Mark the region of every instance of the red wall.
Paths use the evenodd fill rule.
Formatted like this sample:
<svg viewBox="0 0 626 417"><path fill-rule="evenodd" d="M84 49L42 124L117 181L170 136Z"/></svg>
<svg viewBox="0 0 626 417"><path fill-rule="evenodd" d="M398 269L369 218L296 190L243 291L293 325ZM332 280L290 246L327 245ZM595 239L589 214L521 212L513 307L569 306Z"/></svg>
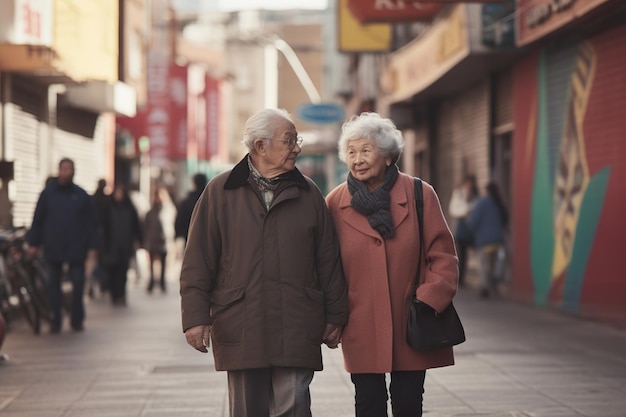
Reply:
<svg viewBox="0 0 626 417"><path fill-rule="evenodd" d="M624 265L626 242L626 48L626 26L622 26L585 40L592 45L596 59L595 75L582 128L584 133L586 155L590 177L608 167L610 172L603 204L585 271L579 302L579 313L626 323L626 274ZM531 301L535 295L531 254L531 209L536 165L538 86L538 73L541 49L537 48L517 63L514 72L515 127L513 148L514 154L513 172L514 191L513 234L514 274L513 297ZM557 292L550 295L549 303L559 306L563 301ZM540 203L550 205L551 200Z"/></svg>

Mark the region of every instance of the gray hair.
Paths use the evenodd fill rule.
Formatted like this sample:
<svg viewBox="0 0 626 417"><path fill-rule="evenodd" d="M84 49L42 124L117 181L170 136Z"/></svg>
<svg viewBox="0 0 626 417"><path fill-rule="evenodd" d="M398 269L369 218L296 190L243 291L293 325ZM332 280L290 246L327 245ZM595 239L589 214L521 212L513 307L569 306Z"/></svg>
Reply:
<svg viewBox="0 0 626 417"><path fill-rule="evenodd" d="M348 121L343 124L338 146L339 156L340 161L346 162L346 153L349 142L356 140L365 138L373 141L377 146L384 157L391 157L393 164L397 162L402 152L404 145L402 134L396 127L392 120L384 118L377 113L371 112L364 112L357 116L351 117Z"/></svg>
<svg viewBox="0 0 626 417"><path fill-rule="evenodd" d="M244 135L241 143L248 148L249 151L254 150L254 141L257 139L270 139L274 137L278 123L276 122L281 119L292 123L294 123L289 113L283 109L265 109L250 117L247 121L245 126Z"/></svg>

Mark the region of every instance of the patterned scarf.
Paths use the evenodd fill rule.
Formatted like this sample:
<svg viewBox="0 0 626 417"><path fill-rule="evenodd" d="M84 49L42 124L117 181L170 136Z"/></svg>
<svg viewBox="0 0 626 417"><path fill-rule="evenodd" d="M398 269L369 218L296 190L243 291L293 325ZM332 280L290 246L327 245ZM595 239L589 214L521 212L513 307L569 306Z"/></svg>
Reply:
<svg viewBox="0 0 626 417"><path fill-rule="evenodd" d="M366 216L371 227L379 232L383 239L387 239L392 238L395 234L391 217L390 208L390 197L389 192L398 177L399 171L398 167L394 164L387 168L384 180L381 186L370 192L364 183L356 179L349 173L347 181L348 188L352 196L351 205L354 209Z"/></svg>
<svg viewBox="0 0 626 417"><path fill-rule="evenodd" d="M277 186L277 182L275 179L271 179L263 177L260 173L254 166L250 158L248 156L248 165L253 178L258 188L263 196L265 205L268 211L274 196L274 192Z"/></svg>

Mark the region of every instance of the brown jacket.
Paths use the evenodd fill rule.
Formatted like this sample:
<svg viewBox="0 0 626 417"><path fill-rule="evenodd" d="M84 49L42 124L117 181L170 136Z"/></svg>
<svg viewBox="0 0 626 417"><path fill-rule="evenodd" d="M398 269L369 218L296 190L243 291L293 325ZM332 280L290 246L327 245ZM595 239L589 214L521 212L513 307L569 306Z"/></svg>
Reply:
<svg viewBox="0 0 626 417"><path fill-rule="evenodd" d="M401 173L390 191L391 213L396 235L386 241L370 226L366 217L350 206L351 195L345 182L339 186L328 195L327 202L335 223L340 242L342 261L348 287L350 319L344 330L342 344L346 368L350 373L382 373L401 370L418 370L454 364L452 347L418 353L409 346L405 339L409 300L416 275L420 245L414 197L413 177ZM453 239L442 212L437 195L430 185L423 181L424 207L424 234L426 261L422 261L421 284L417 291L417 298L440 312L449 304L456 292L458 275L457 260Z"/></svg>
<svg viewBox="0 0 626 417"><path fill-rule="evenodd" d="M341 267L338 243L333 225L322 194L312 181L295 170L283 175L269 211L265 208L261 195L250 176L246 157L231 171L218 175L207 185L193 212L181 273L181 297L183 330L197 325L210 324L216 370L234 370L278 366L322 370L321 345L326 322L341 325L347 322L347 291Z"/></svg>

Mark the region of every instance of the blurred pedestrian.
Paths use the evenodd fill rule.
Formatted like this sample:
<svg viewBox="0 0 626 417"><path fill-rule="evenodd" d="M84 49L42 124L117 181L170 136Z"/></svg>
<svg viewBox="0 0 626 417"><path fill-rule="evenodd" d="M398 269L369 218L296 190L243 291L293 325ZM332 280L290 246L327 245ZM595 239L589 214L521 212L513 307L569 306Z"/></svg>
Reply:
<svg viewBox="0 0 626 417"><path fill-rule="evenodd" d="M312 180L302 175L295 167L296 158L301 151L301 140L289 115L285 110L267 109L252 116L246 123L243 143L250 151L233 169L218 175L209 183L197 204L192 217L180 278L183 328L187 342L200 352L207 352L211 339L216 370L228 372L229 409L231 417L277 416L310 417L310 385L315 371L322 369L321 343L336 348L347 319L347 295L334 228L322 194Z"/></svg>
<svg viewBox="0 0 626 417"><path fill-rule="evenodd" d="M87 275L89 279L88 292L90 298L95 298L95 288L97 284L100 294L105 294L108 290L107 276L102 266L102 251L98 251L91 260L91 268ZM95 191L92 195L97 215L98 232L99 240L103 242L104 236L104 225L103 221L110 199L110 194L106 192L107 183L105 179L100 179L97 183L97 187Z"/></svg>
<svg viewBox="0 0 626 417"><path fill-rule="evenodd" d="M158 188L154 193L151 209L146 214L143 225L144 237L144 247L148 253L149 261L149 271L150 275L147 290L151 294L155 283L155 267L157 263L160 270L160 277L159 284L162 292L166 292L166 284L165 277L167 249L165 232L162 217L162 210L163 204L161 194L164 190Z"/></svg>
<svg viewBox="0 0 626 417"><path fill-rule="evenodd" d="M487 299L493 291L497 293L497 282L502 278L495 275L499 255L504 248L508 214L501 197L498 185L494 182L489 182L486 187L486 195L479 198L469 217L469 226L474 236L475 246L478 250L480 267L480 296Z"/></svg>
<svg viewBox="0 0 626 417"><path fill-rule="evenodd" d="M62 326L62 317L61 313L62 297L61 285L64 264L68 265L68 275L72 285L72 295L70 324L73 331L82 331L84 327L85 312L83 296L85 284L85 263L89 250L99 248L96 211L93 201L87 192L73 182L75 166L71 159L65 158L60 160L58 177L49 181L39 197L36 207L31 228L26 236L30 254L34 255L39 246L43 247L43 254L49 268L49 295L52 314L50 325L50 333L59 333Z"/></svg>
<svg viewBox="0 0 626 417"><path fill-rule="evenodd" d="M126 293L127 276L131 259L142 242L142 233L137 212L124 185L116 185L104 216L104 241L103 258L109 281L112 305L124 306L127 304Z"/></svg>
<svg viewBox="0 0 626 417"><path fill-rule="evenodd" d="M204 190L208 181L206 175L202 173L197 173L192 177L193 186L193 190L189 192L179 205L175 220L175 238L183 238L186 242L187 240L190 221L195 204Z"/></svg>
<svg viewBox="0 0 626 417"><path fill-rule="evenodd" d="M327 203L336 227L340 242L342 263L349 291L349 320L344 330L341 342L346 370L350 372L355 391L356 417L387 417L388 390L386 384L386 374L390 374L389 392L394 416L421 416L426 369L454 365L453 348L441 348L417 352L406 341L408 308L418 268L418 260L423 252L420 282L416 294L424 309L433 315L444 310L450 303L457 290L458 269L453 238L442 212L437 194L428 183L422 181L424 215L423 234L425 247L421 248L414 189L414 177L400 172L396 164L403 148L403 137L391 120L374 113L363 113L344 123L339 141L339 158L347 164L349 171L347 180L328 194Z"/></svg>
<svg viewBox="0 0 626 417"><path fill-rule="evenodd" d="M464 176L463 180L453 192L449 207L449 213L456 223L454 231L455 242L459 261L459 286L465 286L465 280L468 250L474 245L474 238L467 222L470 214L479 196L479 192L475 175L469 174Z"/></svg>

